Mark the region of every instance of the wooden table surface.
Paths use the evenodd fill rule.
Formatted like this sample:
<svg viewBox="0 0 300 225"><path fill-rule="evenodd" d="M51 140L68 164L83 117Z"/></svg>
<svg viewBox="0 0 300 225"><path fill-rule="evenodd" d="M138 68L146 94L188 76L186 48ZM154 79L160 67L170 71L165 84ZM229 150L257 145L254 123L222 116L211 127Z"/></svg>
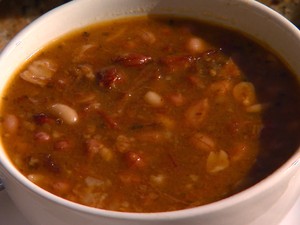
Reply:
<svg viewBox="0 0 300 225"><path fill-rule="evenodd" d="M68 1L64 0L0 0L0 50L12 39L17 32L18 32L28 24L41 15L54 8Z"/></svg>

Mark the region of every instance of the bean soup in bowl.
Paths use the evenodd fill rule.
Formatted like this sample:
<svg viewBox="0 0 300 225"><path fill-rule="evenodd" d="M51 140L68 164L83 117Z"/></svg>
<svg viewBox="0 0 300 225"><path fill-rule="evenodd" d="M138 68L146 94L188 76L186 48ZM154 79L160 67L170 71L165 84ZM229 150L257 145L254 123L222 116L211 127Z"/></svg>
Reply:
<svg viewBox="0 0 300 225"><path fill-rule="evenodd" d="M22 33L20 37L40 29L43 22L49 22L53 15L70 10L77 10L81 4L86 11L78 16L87 16L86 24L71 24L72 29L63 29L48 40L37 44L21 53L23 58L11 71L1 94L1 140L5 156L28 185L58 201L68 202L71 208L76 207L109 215L137 215L138 221L128 219L140 225L144 215L171 215L173 211L192 211L224 203L228 204L240 195L259 187L264 191L263 180L275 176L279 167L297 166L295 162L300 137L300 87L295 68L266 41L244 30L238 29L229 22L225 24L191 15L184 9L160 6L158 1L151 2L151 9L145 15L143 11L135 10L130 17L120 12L108 19L95 19L97 14L88 17L85 13L91 8L90 4L102 5L91 0L84 3L79 1L70 3L43 17ZM17 48L12 45L3 54L3 59ZM223 4L218 1L201 6L211 9L209 4ZM136 0L130 2L135 8L139 5ZM170 224L164 219L160 218L160 224ZM235 10L241 6L230 5L227 5ZM202 224L197 219L189 224ZM248 4L244 1L239 1L242 7ZM102 3L109 9L110 3ZM262 5L254 5L267 11ZM183 220L173 217L174 221ZM270 193L279 191L270 189Z"/></svg>

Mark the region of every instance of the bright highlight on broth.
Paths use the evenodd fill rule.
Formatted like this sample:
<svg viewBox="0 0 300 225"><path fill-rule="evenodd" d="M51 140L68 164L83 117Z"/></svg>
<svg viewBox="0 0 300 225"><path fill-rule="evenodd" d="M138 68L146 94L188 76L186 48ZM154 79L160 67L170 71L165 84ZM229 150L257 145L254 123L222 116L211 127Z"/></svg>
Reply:
<svg viewBox="0 0 300 225"><path fill-rule="evenodd" d="M270 52L241 34L215 26L188 19L151 16L150 17L128 18L90 26L72 33L46 46L21 67L12 79L2 97L1 116L1 135L3 144L14 165L31 181L46 190L68 200L96 208L128 212L158 212L178 210L207 204L228 197L253 185L272 173L294 153L299 145L300 127L300 88L295 76Z"/></svg>

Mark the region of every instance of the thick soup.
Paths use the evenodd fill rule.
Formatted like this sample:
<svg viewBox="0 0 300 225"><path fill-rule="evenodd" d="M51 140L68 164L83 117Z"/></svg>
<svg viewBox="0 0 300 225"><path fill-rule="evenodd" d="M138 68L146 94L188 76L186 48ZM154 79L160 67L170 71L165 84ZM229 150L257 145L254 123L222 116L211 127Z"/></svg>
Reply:
<svg viewBox="0 0 300 225"><path fill-rule="evenodd" d="M121 20L91 26L68 35L43 48L24 65L11 81L2 99L1 112L1 131L2 141L13 163L27 178L42 188L63 198L86 205L103 209L131 212L156 212L177 210L203 205L225 198L258 182L267 176L291 156L299 145L300 130L299 117L300 98L299 83L286 67L273 55L242 35L222 28L185 19L157 17L142 17Z"/></svg>

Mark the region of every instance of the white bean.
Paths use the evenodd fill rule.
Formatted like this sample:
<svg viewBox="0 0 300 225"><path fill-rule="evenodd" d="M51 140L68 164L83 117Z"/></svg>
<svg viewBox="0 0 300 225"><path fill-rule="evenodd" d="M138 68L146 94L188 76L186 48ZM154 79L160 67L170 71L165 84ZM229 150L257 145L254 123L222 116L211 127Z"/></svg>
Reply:
<svg viewBox="0 0 300 225"><path fill-rule="evenodd" d="M148 104L149 104L154 107L159 107L163 105L163 100L161 96L157 93L152 91L149 91L145 94L144 99Z"/></svg>
<svg viewBox="0 0 300 225"><path fill-rule="evenodd" d="M201 39L196 37L193 37L191 38L187 41L186 46L187 50L192 53L199 53L203 52L207 49L207 45L204 41L204 40Z"/></svg>
<svg viewBox="0 0 300 225"><path fill-rule="evenodd" d="M78 120L78 115L76 111L72 108L64 104L60 104L58 103L51 106L51 108L52 113L53 113L60 118L65 122L68 124L75 124Z"/></svg>
<svg viewBox="0 0 300 225"><path fill-rule="evenodd" d="M263 103L259 104L260 103L256 104L250 106L246 108L246 111L250 113L259 113L265 110L269 105L270 104L265 103L267 104L261 104Z"/></svg>
<svg viewBox="0 0 300 225"><path fill-rule="evenodd" d="M227 168L229 165L230 164L228 155L225 151L221 150L217 152L212 151L210 152L208 157L207 160L206 168L208 173L216 173L221 171Z"/></svg>

